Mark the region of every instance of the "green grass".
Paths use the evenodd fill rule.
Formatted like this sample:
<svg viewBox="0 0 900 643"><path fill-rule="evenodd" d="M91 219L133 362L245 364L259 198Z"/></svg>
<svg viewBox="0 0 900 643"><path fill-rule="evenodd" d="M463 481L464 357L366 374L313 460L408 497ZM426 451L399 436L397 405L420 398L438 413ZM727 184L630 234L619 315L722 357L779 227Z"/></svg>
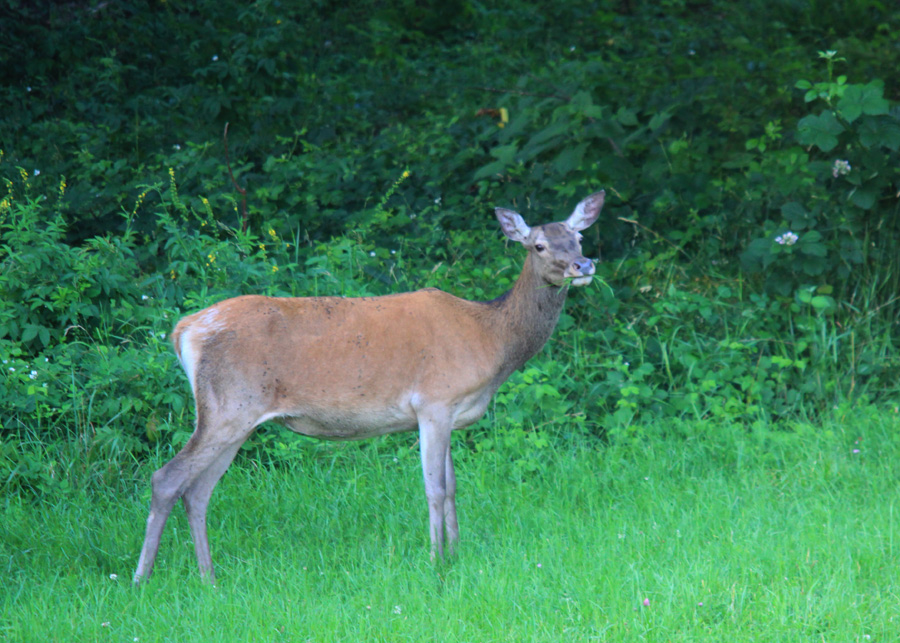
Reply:
<svg viewBox="0 0 900 643"><path fill-rule="evenodd" d="M229 471L214 496L209 525L219 583L214 588L200 584L183 510L178 506L167 528L154 576L141 589L130 586L148 506L146 484L125 482L117 489L92 489L36 504L18 496L3 498L0 532L0 638L16 641L420 641L894 641L900 631L900 475L900 416L866 409L818 425L800 425L770 431L723 424L675 426L668 437L617 445L556 439L537 474L523 474L506 450L476 455L457 443L462 548L458 558L437 566L429 562L425 503L412 436L312 449L302 465L264 470L247 461Z"/></svg>

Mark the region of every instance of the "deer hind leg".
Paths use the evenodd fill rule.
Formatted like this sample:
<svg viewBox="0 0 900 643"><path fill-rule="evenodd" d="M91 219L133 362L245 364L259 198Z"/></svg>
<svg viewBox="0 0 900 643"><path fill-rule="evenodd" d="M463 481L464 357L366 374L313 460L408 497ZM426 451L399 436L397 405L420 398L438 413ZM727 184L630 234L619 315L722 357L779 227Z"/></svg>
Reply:
<svg viewBox="0 0 900 643"><path fill-rule="evenodd" d="M445 462L445 488L444 511L444 524L446 535L448 554L452 555L456 553L456 549L459 538L459 530L457 518L455 501L456 489L456 478L449 443L448 444Z"/></svg>
<svg viewBox="0 0 900 643"><path fill-rule="evenodd" d="M198 423L198 427L183 449L165 465L154 473L151 480L152 490L151 505L142 549L134 579L137 584L150 576L159 548L161 536L167 520L177 500L183 496L198 556L198 561L203 572L205 562L211 576L212 572L205 523L206 508L213 488L229 465L238 449L252 430L248 430L238 437L223 443L222 439L211 435L218 432L212 430L215 424L208 422Z"/></svg>
<svg viewBox="0 0 900 643"><path fill-rule="evenodd" d="M182 499L185 506L201 576L207 582L214 583L215 579L208 539L206 517L208 505L214 488L233 460L243 441L227 445L221 449L218 456L207 467L201 474L197 476L184 492Z"/></svg>

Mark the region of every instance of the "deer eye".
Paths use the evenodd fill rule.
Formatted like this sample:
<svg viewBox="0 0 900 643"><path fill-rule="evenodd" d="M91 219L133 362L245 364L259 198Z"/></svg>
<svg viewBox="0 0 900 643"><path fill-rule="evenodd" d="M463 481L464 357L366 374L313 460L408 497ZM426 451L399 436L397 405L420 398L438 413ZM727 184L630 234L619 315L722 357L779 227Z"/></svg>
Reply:
<svg viewBox="0 0 900 643"><path fill-rule="evenodd" d="M543 252L545 250L545 246L542 244L539 243L534 245L535 250L539 252Z"/></svg>

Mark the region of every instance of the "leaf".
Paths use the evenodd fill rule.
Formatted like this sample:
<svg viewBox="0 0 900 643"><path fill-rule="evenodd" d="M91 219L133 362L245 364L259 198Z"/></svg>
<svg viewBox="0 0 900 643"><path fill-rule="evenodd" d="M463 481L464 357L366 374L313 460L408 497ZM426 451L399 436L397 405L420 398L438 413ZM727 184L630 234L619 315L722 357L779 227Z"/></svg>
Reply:
<svg viewBox="0 0 900 643"><path fill-rule="evenodd" d="M853 191L850 195L849 200L851 203L864 210L870 210L876 203L878 194L876 189L870 188L861 188Z"/></svg>
<svg viewBox="0 0 900 643"><path fill-rule="evenodd" d="M620 107L615 116L619 123L624 126L637 126L639 123L635 111L633 110Z"/></svg>
<svg viewBox="0 0 900 643"><path fill-rule="evenodd" d="M781 211L786 221L789 222L791 228L797 230L803 230L808 226L812 218L805 208L799 202L788 202L782 206Z"/></svg>
<svg viewBox="0 0 900 643"><path fill-rule="evenodd" d="M559 154L553 162L553 167L559 174L563 175L567 174L578 167L581 162L587 147L586 142L573 147L568 147Z"/></svg>
<svg viewBox="0 0 900 643"><path fill-rule="evenodd" d="M818 295L813 297L810 302L813 307L818 311L822 311L834 308L836 305L835 301L831 296Z"/></svg>
<svg viewBox="0 0 900 643"><path fill-rule="evenodd" d="M480 168L475 174L473 178L475 181L485 178L494 176L503 172L507 168L508 164L502 161L494 161Z"/></svg>
<svg viewBox="0 0 900 643"><path fill-rule="evenodd" d="M824 111L820 114L806 116L798 122L799 142L804 145L814 145L826 153L838 145L838 136L845 130L831 111Z"/></svg>
<svg viewBox="0 0 900 643"><path fill-rule="evenodd" d="M883 87L879 81L873 81L866 85L848 85L836 108L848 122L852 123L863 114L872 115L883 115L888 113L889 103L883 96Z"/></svg>
<svg viewBox="0 0 900 643"><path fill-rule="evenodd" d="M507 163L512 162L517 150L517 145L514 143L509 145L497 146L490 150L490 155L502 162Z"/></svg>
<svg viewBox="0 0 900 643"><path fill-rule="evenodd" d="M895 151L900 150L900 121L890 116L866 116L860 121L859 130L860 142L868 148L879 146Z"/></svg>

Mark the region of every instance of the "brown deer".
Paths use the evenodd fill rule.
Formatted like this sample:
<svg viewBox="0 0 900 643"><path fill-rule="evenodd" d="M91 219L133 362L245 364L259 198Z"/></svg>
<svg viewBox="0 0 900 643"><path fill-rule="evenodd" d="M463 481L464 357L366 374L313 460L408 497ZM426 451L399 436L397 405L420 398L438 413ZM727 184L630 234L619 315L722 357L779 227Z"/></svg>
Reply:
<svg viewBox="0 0 900 643"><path fill-rule="evenodd" d="M195 398L196 428L184 448L152 476L152 499L143 546L134 579L136 583L150 576L167 518L178 498L183 499L202 577L212 583L214 574L207 535L206 514L212 491L249 435L263 422L276 421L300 433L324 439L351 440L417 429L429 512L432 555L443 556L445 542L452 552L459 535L455 503L456 483L450 448L450 432L469 426L483 415L493 394L506 379L544 346L558 321L569 285L588 285L595 271L594 263L582 255L580 232L596 220L606 197L602 190L581 201L566 221L531 227L515 212L497 207L496 214L505 236L524 245L529 252L514 288L493 301L473 303L434 288L380 297L352 298L331 297L281 298L243 296L229 299L182 319L170 336Z"/></svg>

